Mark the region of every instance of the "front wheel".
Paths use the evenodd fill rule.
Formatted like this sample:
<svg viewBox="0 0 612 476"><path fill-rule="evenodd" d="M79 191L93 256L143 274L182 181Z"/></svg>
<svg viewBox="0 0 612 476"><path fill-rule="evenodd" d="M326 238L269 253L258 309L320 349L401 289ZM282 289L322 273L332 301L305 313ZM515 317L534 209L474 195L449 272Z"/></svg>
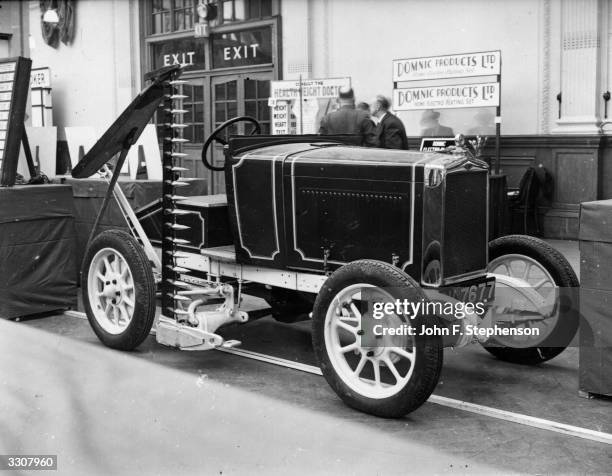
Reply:
<svg viewBox="0 0 612 476"><path fill-rule="evenodd" d="M560 354L570 343L577 331L579 320L577 305L578 278L565 257L546 242L534 237L522 235L510 235L493 240L489 245L489 272L507 276L524 287L525 294L532 293L543 304L544 313L539 312L523 300L521 294L510 286L496 286L496 303L491 310L493 323L499 328L503 327L521 330L523 335L493 337L484 344L485 349L498 358L513 363L533 365L549 360ZM499 306L498 300L503 299L512 305Z"/></svg>
<svg viewBox="0 0 612 476"><path fill-rule="evenodd" d="M383 303L408 302L424 302L425 295L412 278L398 268L383 262L372 260L360 260L348 264L335 271L322 287L316 299L313 311L313 347L322 372L329 384L344 402L355 409L378 416L390 418L400 417L416 409L426 401L436 386L441 370L443 358L442 338L438 335L421 333L422 328L434 329L437 321L433 316L419 315L411 316L395 312L373 315L373 309L382 309ZM415 335L389 335L384 329L403 329L412 328ZM377 330L373 327L377 325L382 326Z"/></svg>
<svg viewBox="0 0 612 476"><path fill-rule="evenodd" d="M143 249L133 236L125 232L117 230L109 230L103 232L94 239L86 252L82 270L81 285L86 313L91 326L98 337L107 347L123 350L132 350L142 343L150 332L155 316L155 283L151 265Z"/></svg>

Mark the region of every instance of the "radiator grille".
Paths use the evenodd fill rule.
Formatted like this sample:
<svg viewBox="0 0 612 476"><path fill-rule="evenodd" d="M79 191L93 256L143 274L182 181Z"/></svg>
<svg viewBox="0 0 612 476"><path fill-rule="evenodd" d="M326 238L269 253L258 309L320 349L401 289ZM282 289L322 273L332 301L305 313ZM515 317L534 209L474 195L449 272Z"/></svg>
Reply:
<svg viewBox="0 0 612 476"><path fill-rule="evenodd" d="M469 171L448 174L446 178L445 209L444 235L443 246L443 274L447 278L479 270L486 268L487 250L488 243L487 238L487 186L488 174L484 171Z"/></svg>
<svg viewBox="0 0 612 476"><path fill-rule="evenodd" d="M296 205L296 246L309 259L321 259L323 247L330 247L332 261L346 262L366 258L388 261L393 252L405 260L409 259L410 239L410 201L408 195L380 190L361 190L317 189L308 187L299 190Z"/></svg>

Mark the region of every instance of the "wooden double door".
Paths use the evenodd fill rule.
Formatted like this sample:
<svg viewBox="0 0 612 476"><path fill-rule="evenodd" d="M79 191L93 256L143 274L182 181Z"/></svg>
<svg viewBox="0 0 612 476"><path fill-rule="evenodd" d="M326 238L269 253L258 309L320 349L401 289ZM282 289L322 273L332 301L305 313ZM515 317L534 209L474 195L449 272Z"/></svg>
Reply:
<svg viewBox="0 0 612 476"><path fill-rule="evenodd" d="M188 112L183 116L184 123L188 125L183 131L183 136L190 141L183 146L183 152L188 155L182 159L183 166L189 169L184 175L189 177L208 178L208 194L225 193L224 173L220 172L212 172L204 167L201 156L203 144L212 131L226 121L238 116L250 116L258 120L262 126L262 133L266 134L270 133L270 109L268 105L268 99L270 95L270 82L273 78L273 71L258 71L214 76L210 75L194 77L185 76L187 83L182 85L182 93L188 97L183 99L181 107ZM252 130L252 124L241 122L227 128L225 138L231 134L249 134ZM216 165L222 165L224 160L222 147L215 142L207 157Z"/></svg>

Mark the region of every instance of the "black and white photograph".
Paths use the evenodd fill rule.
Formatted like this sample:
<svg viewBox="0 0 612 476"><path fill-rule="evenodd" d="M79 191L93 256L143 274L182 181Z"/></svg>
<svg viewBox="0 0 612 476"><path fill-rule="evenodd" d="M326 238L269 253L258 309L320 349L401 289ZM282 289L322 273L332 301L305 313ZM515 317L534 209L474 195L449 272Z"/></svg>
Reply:
<svg viewBox="0 0 612 476"><path fill-rule="evenodd" d="M612 475L612 23L611 0L0 0L0 475L122 476L343 475Z"/></svg>

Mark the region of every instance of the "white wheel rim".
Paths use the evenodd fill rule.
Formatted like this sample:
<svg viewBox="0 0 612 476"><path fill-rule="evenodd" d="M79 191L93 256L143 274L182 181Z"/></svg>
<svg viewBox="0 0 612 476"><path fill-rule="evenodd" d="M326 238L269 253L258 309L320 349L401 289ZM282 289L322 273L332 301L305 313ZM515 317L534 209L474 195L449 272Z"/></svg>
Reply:
<svg viewBox="0 0 612 476"><path fill-rule="evenodd" d="M556 304L559 296L559 289L550 273L539 262L532 258L521 254L507 254L493 260L488 264L488 272L499 274L521 279L525 281L525 285L530 287L539 293L549 303ZM537 346L541 342L545 340L558 323L559 317L559 307L555 305L555 312L549 317L535 316L531 319L524 317L522 321L509 324L507 327L539 329L539 335L507 336L496 336L495 340L501 344L515 348L525 348ZM491 310L494 323L504 323L511 319L512 310L501 310L493 306ZM496 287L496 294L500 289Z"/></svg>
<svg viewBox="0 0 612 476"><path fill-rule="evenodd" d="M135 305L135 288L132 273L126 260L123 255L113 248L105 248L98 251L91 262L88 273L88 293L90 306L93 316L102 329L111 334L118 335L125 331L132 319Z"/></svg>
<svg viewBox="0 0 612 476"><path fill-rule="evenodd" d="M362 317L370 320L370 316L361 316L356 304L361 298L361 292L365 289L373 289L391 302L396 301L388 292L369 284L359 283L344 288L333 298L326 315L324 327L324 336L327 354L334 369L342 381L354 391L365 397L379 399L391 397L401 391L409 381L412 375L416 359L416 352L413 336L386 336L381 338L380 347L362 347L360 337L357 333L361 326ZM396 315L391 315L376 322L386 327L390 326L397 327L408 322Z"/></svg>

